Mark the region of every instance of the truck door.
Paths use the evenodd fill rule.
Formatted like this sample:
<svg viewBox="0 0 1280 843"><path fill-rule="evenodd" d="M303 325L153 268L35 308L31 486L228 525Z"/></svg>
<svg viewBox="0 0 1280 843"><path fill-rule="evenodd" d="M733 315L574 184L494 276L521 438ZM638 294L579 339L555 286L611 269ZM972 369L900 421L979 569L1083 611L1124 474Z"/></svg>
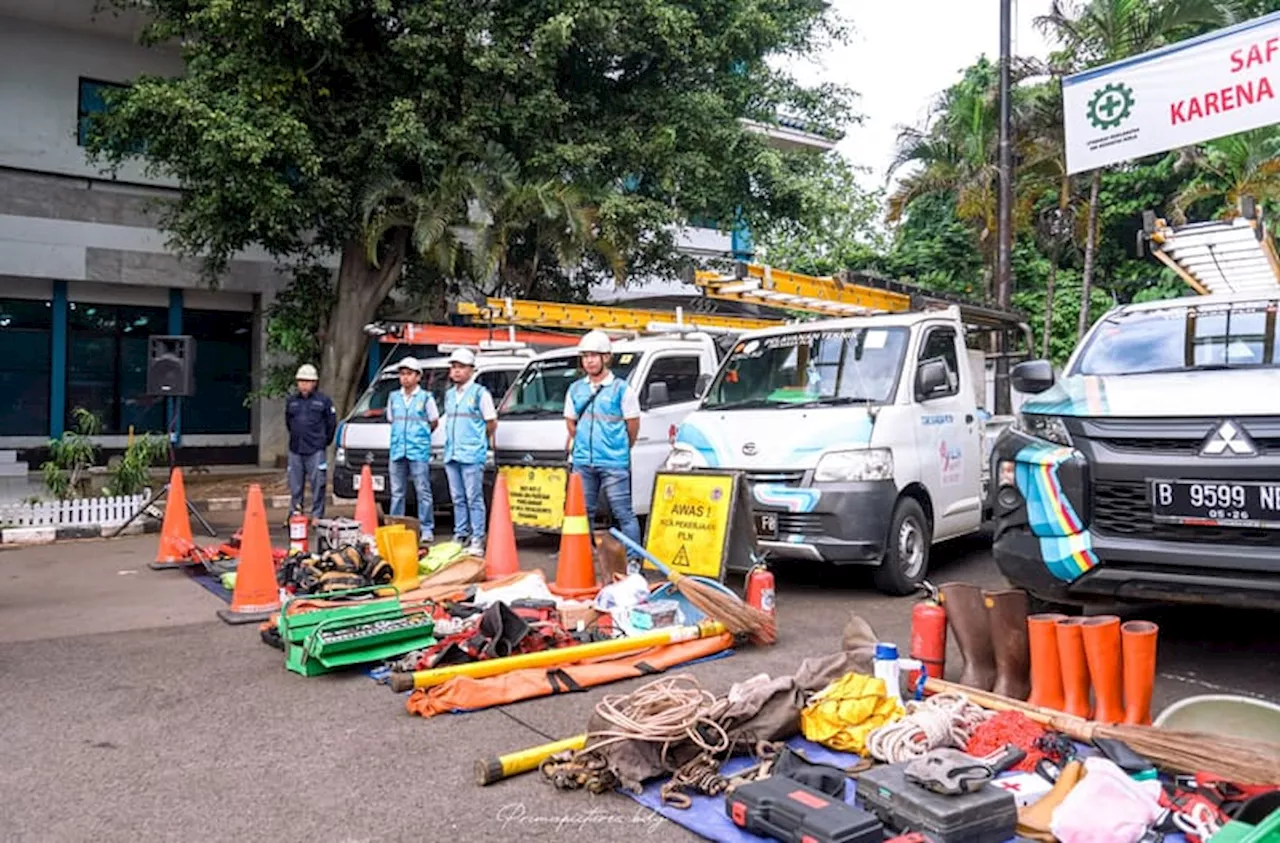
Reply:
<svg viewBox="0 0 1280 843"><path fill-rule="evenodd" d="M966 534L979 528L981 519L981 435L970 385L967 362L962 368L963 350L958 332L954 326L939 325L926 328L922 337L917 367L930 360L941 360L947 368L948 383L927 396L915 395L918 410L916 439L920 459L921 477L934 503L934 538L939 539Z"/></svg>
<svg viewBox="0 0 1280 843"><path fill-rule="evenodd" d="M677 425L696 407L696 391L702 356L694 352L663 353L653 358L639 390L642 411L639 434L632 452L632 483L633 505L637 514L648 513L655 475L671 450L669 435L672 425Z"/></svg>

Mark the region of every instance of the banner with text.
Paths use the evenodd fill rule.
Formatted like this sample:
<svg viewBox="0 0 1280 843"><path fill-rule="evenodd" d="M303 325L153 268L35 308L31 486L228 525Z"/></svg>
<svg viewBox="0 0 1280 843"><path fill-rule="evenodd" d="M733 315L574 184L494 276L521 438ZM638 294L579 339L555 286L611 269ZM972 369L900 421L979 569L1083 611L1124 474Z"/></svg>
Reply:
<svg viewBox="0 0 1280 843"><path fill-rule="evenodd" d="M1114 63L1063 78L1063 102L1068 172L1074 174L1280 122L1280 13L1275 13Z"/></svg>
<svg viewBox="0 0 1280 843"><path fill-rule="evenodd" d="M499 468L506 480L513 524L547 530L560 530L563 521L566 495L567 471L564 467L538 467L521 465L517 466L503 466Z"/></svg>

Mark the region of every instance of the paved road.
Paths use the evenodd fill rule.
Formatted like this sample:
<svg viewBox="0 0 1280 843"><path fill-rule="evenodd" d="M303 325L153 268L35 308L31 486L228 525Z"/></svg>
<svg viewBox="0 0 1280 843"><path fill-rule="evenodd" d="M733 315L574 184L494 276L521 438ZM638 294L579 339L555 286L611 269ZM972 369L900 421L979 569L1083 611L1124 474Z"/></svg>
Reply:
<svg viewBox="0 0 1280 843"><path fill-rule="evenodd" d="M557 792L533 774L484 789L471 783L474 760L581 732L598 697L634 688L638 681L474 713L423 720L406 714L402 699L362 675L305 679L284 670L280 652L261 643L254 626L225 626L213 613L223 604L180 572L149 571L157 540L151 536L0 552L0 673L5 691L0 716L5 762L0 767L0 808L6 841L260 840L292 841L551 840L596 836L683 840L695 838L622 797ZM772 648L744 651L693 670L703 686L717 693L758 672L791 673L805 656L834 650L851 611L866 617L881 638L907 642L911 598L889 599L872 592L865 575L810 568L784 572L779 581L780 642ZM1152 615L1162 626L1155 710L1183 696L1227 689L1280 700L1280 645L1274 635L1274 616L1198 611ZM938 548L934 581L1002 582L980 542ZM553 541L522 539L522 565L554 572Z"/></svg>

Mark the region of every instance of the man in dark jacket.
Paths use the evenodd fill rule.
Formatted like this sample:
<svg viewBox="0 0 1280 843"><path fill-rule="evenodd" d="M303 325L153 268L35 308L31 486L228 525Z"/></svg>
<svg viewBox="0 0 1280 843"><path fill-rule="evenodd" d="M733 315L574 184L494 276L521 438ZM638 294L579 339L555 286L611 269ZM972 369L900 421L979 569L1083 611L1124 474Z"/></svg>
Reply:
<svg viewBox="0 0 1280 843"><path fill-rule="evenodd" d="M336 428L336 412L331 399L317 390L318 372L312 364L304 364L298 370L296 376L297 392L288 398L285 410L286 425L289 433L288 476L291 494L291 512L302 511L305 487L309 483L312 494L312 516L317 519L325 516L326 450L333 440Z"/></svg>

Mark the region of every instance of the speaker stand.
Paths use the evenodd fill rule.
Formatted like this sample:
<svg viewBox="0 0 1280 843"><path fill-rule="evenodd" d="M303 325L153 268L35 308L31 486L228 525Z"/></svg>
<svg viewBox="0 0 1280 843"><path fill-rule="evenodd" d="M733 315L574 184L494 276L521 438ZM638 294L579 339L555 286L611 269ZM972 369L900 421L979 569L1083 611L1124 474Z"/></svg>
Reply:
<svg viewBox="0 0 1280 843"><path fill-rule="evenodd" d="M182 397L174 397L174 413L167 432L169 477L171 478L176 464L175 439L181 411ZM109 535L113 538L119 536L132 522L162 498L166 498L172 482L167 481L164 485L135 511L123 524ZM215 538L219 535L188 498L184 501L189 514L193 516L210 536Z"/></svg>

